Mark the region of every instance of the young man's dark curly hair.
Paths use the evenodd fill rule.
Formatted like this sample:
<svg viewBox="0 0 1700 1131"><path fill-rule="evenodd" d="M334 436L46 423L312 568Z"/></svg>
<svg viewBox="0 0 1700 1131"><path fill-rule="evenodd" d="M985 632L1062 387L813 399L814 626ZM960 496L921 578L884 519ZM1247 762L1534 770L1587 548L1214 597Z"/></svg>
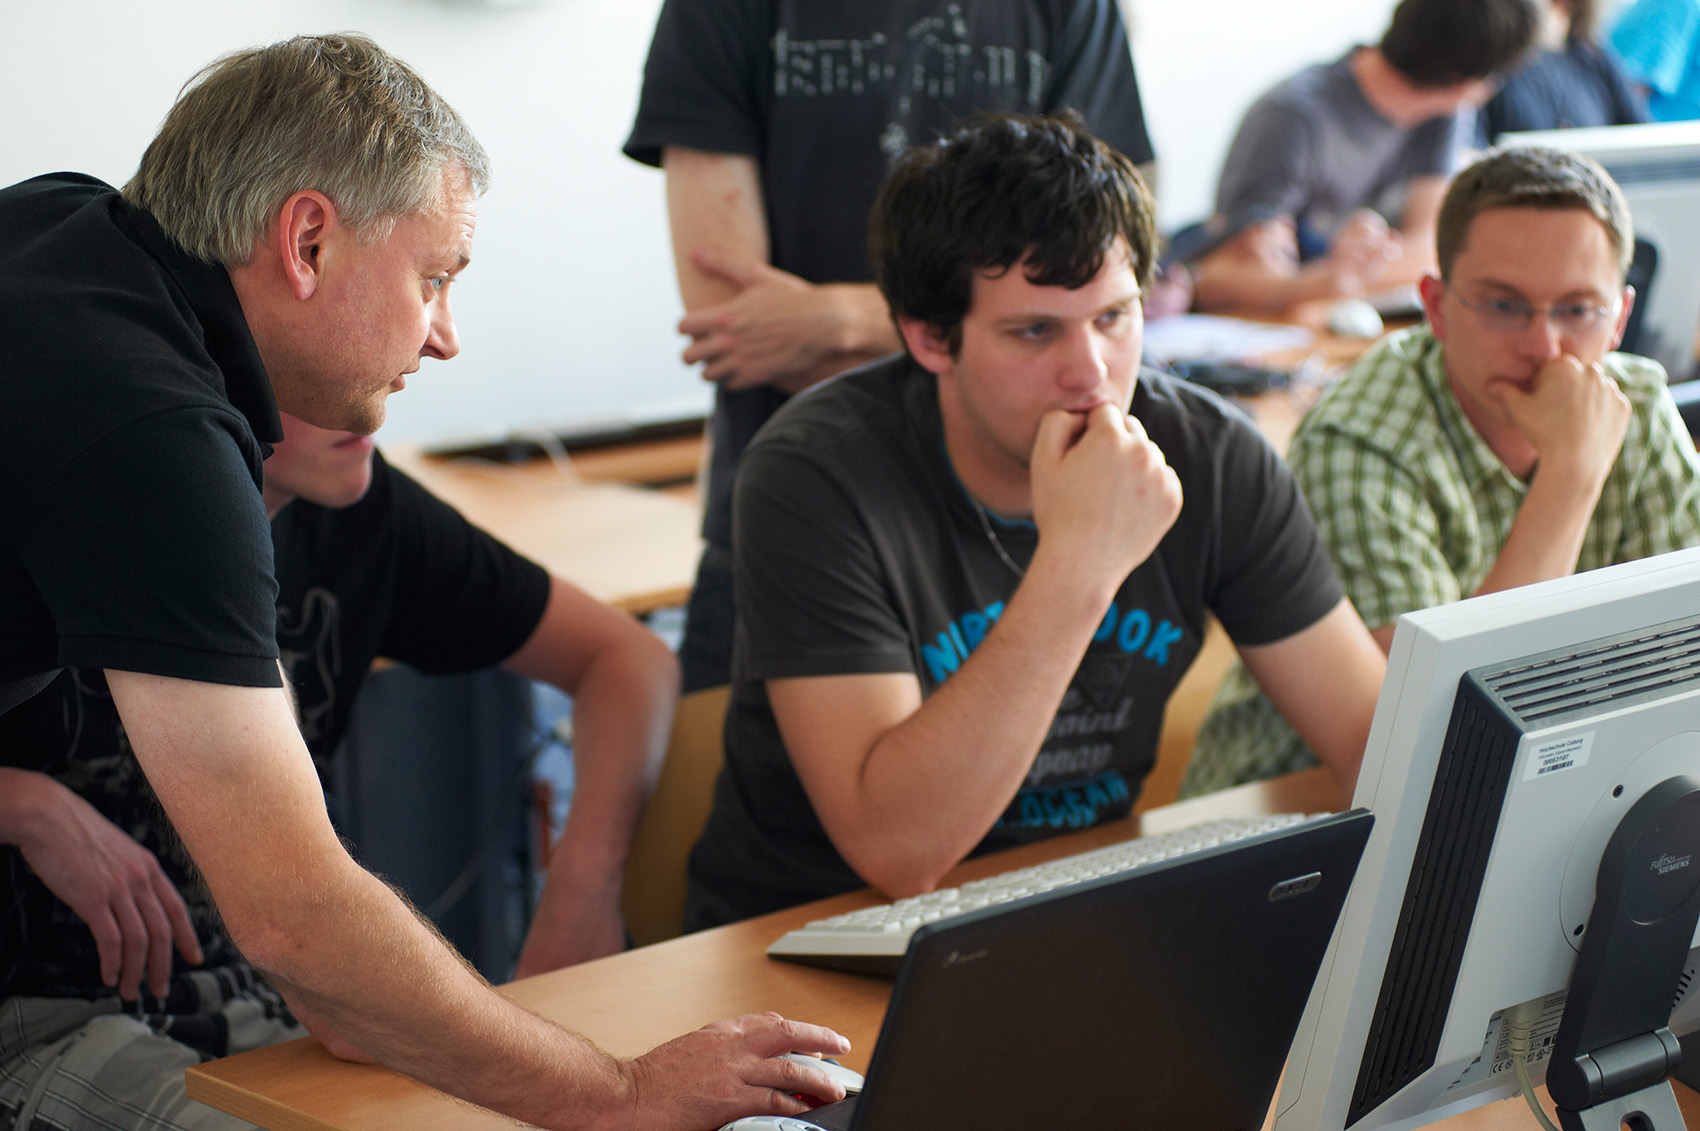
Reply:
<svg viewBox="0 0 1700 1131"><path fill-rule="evenodd" d="M969 310L975 272L1000 273L1019 263L1033 284L1074 289L1091 282L1118 241L1126 246L1131 268L1143 289L1150 281L1157 247L1153 199L1131 161L1088 133L1078 114L1066 112L1054 117L991 115L976 117L941 141L909 150L892 166L876 198L870 221L870 252L876 279L895 317L918 320L938 331L954 354L960 347L961 322Z"/></svg>

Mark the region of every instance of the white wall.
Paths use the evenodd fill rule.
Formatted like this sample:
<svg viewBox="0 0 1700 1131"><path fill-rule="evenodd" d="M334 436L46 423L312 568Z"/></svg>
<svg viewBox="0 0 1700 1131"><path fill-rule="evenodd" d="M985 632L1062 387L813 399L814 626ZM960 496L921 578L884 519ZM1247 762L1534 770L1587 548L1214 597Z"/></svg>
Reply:
<svg viewBox="0 0 1700 1131"><path fill-rule="evenodd" d="M6 124L0 154L0 185L51 170L75 168L119 184L128 177L180 85L200 66L227 50L308 31L362 30L410 62L463 113L492 155L496 180L481 204L474 263L453 292L464 352L449 366L429 365L391 405L388 438L454 442L494 438L519 430L679 416L707 408L702 383L678 361L677 304L658 173L621 157L658 0L547 0L514 6L451 0L53 0L0 0L0 36L10 49L0 82ZM1394 0L1311 0L1301 5L1256 0L1126 0L1146 110L1160 162L1160 191L1164 224L1184 222L1207 212L1223 152L1243 106L1283 74L1379 34Z"/></svg>

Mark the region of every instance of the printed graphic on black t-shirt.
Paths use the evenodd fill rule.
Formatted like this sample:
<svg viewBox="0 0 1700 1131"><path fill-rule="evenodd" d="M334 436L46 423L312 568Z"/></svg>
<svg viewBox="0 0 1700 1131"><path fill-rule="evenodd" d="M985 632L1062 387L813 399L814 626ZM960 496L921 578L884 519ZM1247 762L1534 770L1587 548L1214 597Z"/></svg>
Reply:
<svg viewBox="0 0 1700 1131"><path fill-rule="evenodd" d="M1116 765L1118 749L1143 749L1136 732L1150 729L1152 704L1162 704L1196 653L1196 640L1166 615L1155 615L1145 607L1124 608L1112 601L1068 688L1024 783L990 835L1082 829L1127 814L1151 759L1136 756L1127 768ZM921 647L928 695L955 673L985 638L1002 614L1003 601L960 615Z"/></svg>
<svg viewBox="0 0 1700 1131"><path fill-rule="evenodd" d="M547 573L476 527L379 457L375 457L372 489L355 506L332 510L297 501L273 521L278 567L277 642L299 710L303 736L322 775L348 723L352 703L371 662L380 654L435 672L465 671L494 664L512 654L535 629L547 600L550 583ZM246 978L214 907L139 766L100 670L66 669L45 691L0 717L0 765L44 773L59 781L156 856L188 906L209 967L225 967ZM39 881L15 847L0 847L0 995L104 998L113 992L100 981L97 951L88 927Z"/></svg>
<svg viewBox="0 0 1700 1131"><path fill-rule="evenodd" d="M101 672L67 668L45 691L0 719L0 764L48 774L96 809L101 815L157 857L163 871L182 896L209 967L235 962L237 956L222 932L221 919L138 764ZM98 951L88 926L35 875L16 846L0 846L0 998L13 995L101 998L114 992L100 981ZM177 970L185 969L181 956L173 955Z"/></svg>
<svg viewBox="0 0 1700 1131"><path fill-rule="evenodd" d="M937 14L920 16L895 36L881 29L861 37L798 38L782 25L771 39L775 99L875 98L889 106L889 119L877 135L879 150L892 160L914 144L932 140L939 105L997 108L1042 113L1052 68L1044 53L1028 43L976 41L962 3L949 3Z"/></svg>
<svg viewBox="0 0 1700 1131"><path fill-rule="evenodd" d="M282 664L296 695L298 717L303 736L311 748L323 746L338 704L338 686L342 676L340 600L332 590L315 586L306 590L297 609L281 603L278 608L278 640Z"/></svg>

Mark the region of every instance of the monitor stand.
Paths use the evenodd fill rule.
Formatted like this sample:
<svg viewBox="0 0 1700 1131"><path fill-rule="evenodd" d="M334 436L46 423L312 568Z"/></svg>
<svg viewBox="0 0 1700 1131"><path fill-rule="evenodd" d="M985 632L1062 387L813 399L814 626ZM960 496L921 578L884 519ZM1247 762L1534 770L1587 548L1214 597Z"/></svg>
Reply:
<svg viewBox="0 0 1700 1131"><path fill-rule="evenodd" d="M1682 1063L1676 1074L1676 1079L1693 1089L1700 1092L1700 1031L1680 1038L1680 1044L1682 1051Z"/></svg>
<svg viewBox="0 0 1700 1131"><path fill-rule="evenodd" d="M1580 1111L1570 1111L1561 1107L1557 1109L1561 1131L1622 1131L1625 1127L1638 1131L1684 1131L1685 1122L1669 1082L1662 1082L1628 1095L1606 1100Z"/></svg>
<svg viewBox="0 0 1700 1131"><path fill-rule="evenodd" d="M1657 784L1633 804L1612 835L1600 860L1597 891L1545 1078L1564 1131L1683 1131L1685 1125L1667 1079L1679 1064L1682 1049L1667 1024L1700 913L1700 869L1689 865L1700 853L1700 779L1680 774Z"/></svg>

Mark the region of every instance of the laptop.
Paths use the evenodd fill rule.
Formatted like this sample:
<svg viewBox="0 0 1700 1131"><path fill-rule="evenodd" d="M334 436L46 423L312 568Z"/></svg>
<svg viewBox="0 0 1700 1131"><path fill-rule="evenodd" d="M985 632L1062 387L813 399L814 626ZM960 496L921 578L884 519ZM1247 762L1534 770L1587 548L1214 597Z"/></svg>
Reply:
<svg viewBox="0 0 1700 1131"><path fill-rule="evenodd" d="M1373 822L1369 812L1357 809L927 926L916 932L904 957L861 1094L793 1118L799 1126L834 1131L1029 1131L1038 1128L1187 1128L1191 1131L1257 1131L1268 1113L1288 1050Z"/></svg>

